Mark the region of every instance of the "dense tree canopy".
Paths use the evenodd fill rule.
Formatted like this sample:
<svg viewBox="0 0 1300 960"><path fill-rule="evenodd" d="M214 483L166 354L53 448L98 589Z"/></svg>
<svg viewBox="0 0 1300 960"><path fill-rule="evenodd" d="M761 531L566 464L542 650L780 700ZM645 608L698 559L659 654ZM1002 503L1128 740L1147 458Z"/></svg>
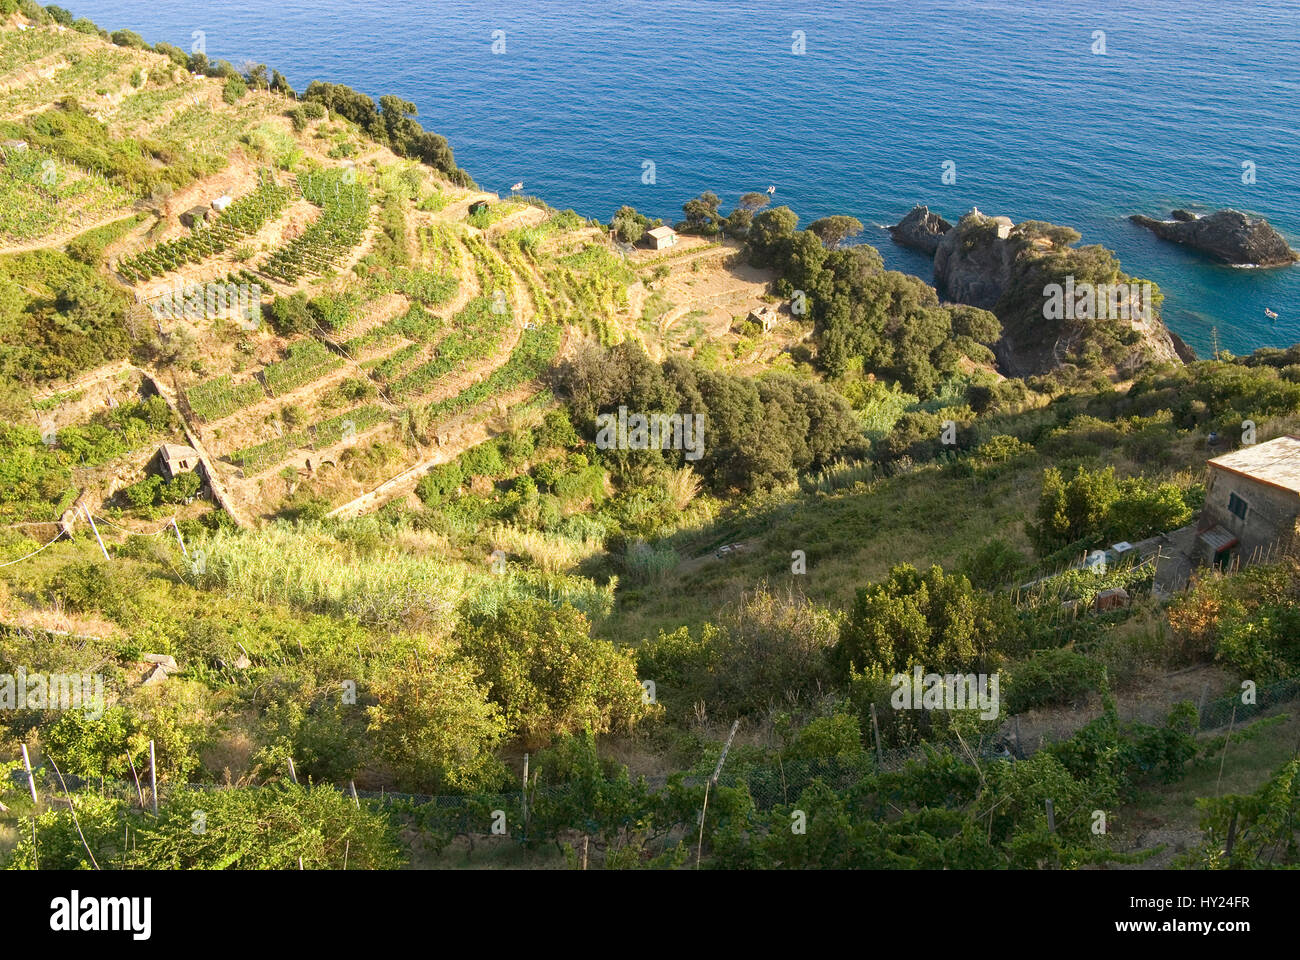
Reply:
<svg viewBox="0 0 1300 960"><path fill-rule="evenodd" d="M847 402L827 386L774 372L755 379L711 370L695 361L675 357L657 366L637 344L627 343L608 349L591 345L561 366L557 383L567 396L575 425L594 438L596 414L616 412L621 405L634 412L703 415L703 457L691 465L716 489L750 490L792 481L803 472L860 449L861 436ZM660 453L656 451L612 451L606 453L613 463ZM681 451L665 453L677 462L685 462Z"/></svg>

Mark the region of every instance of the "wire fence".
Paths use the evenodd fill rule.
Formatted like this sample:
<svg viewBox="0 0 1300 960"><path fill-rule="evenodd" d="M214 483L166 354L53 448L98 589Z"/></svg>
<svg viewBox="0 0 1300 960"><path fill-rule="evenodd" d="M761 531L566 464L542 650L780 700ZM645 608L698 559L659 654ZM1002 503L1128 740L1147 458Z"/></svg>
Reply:
<svg viewBox="0 0 1300 960"><path fill-rule="evenodd" d="M1199 729L1203 731L1222 727L1258 717L1264 711L1300 698L1300 676L1281 679L1264 687L1257 687L1248 694L1246 690L1205 703L1198 708Z"/></svg>

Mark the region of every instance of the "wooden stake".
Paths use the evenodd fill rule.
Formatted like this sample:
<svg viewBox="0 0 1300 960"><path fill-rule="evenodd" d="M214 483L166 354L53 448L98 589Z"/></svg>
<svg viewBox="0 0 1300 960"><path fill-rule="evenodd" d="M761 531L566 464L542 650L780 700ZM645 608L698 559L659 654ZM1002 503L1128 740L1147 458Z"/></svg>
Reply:
<svg viewBox="0 0 1300 960"><path fill-rule="evenodd" d="M179 544L185 557L188 558L188 553L177 524L175 517L173 517L171 523Z"/></svg>
<svg viewBox="0 0 1300 960"><path fill-rule="evenodd" d="M528 787L529 755L526 751L524 755L523 766L523 772L521 793L522 813L525 839L527 835L528 817L528 798L527 793Z"/></svg>
<svg viewBox="0 0 1300 960"><path fill-rule="evenodd" d="M712 782L711 778L706 784L706 789L703 801L702 810L700 818L699 835L697 846L697 858L696 869L699 870L702 853L702 842L709 791Z"/></svg>
<svg viewBox="0 0 1300 960"><path fill-rule="evenodd" d="M717 764L711 777L706 783L706 787L700 819L699 839L697 846L697 858L696 869L699 869L702 852L702 843L709 791L712 784L718 780L734 737L741 721L737 718L733 723L728 739L725 743Z"/></svg>
<svg viewBox="0 0 1300 960"><path fill-rule="evenodd" d="M63 788L75 826L85 849L95 869L100 869L96 859L87 842L81 829L75 808L75 804L55 760L51 754L47 754L48 758L53 766Z"/></svg>
<svg viewBox="0 0 1300 960"><path fill-rule="evenodd" d="M1216 782L1216 798L1219 797L1221 784L1222 775L1226 758L1226 752L1235 720L1236 702L1234 701L1228 733L1225 736L1225 741L1221 755L1221 763L1217 781Z"/></svg>
<svg viewBox="0 0 1300 960"><path fill-rule="evenodd" d="M145 805L143 794L138 775L134 767L133 761L128 751L127 753L128 761L137 787L141 808L142 810Z"/></svg>
<svg viewBox="0 0 1300 960"><path fill-rule="evenodd" d="M155 743L152 739L149 744L150 756L151 797L153 816L158 817L158 799L157 788L156 765Z"/></svg>
<svg viewBox="0 0 1300 960"><path fill-rule="evenodd" d="M354 781L350 780L349 783L349 791L352 798L357 809L360 809L359 798Z"/></svg>
<svg viewBox="0 0 1300 960"><path fill-rule="evenodd" d="M99 534L93 518L88 509L83 505L82 510L88 521L97 540L106 561L110 560L109 556L107 553L106 548Z"/></svg>
<svg viewBox="0 0 1300 960"><path fill-rule="evenodd" d="M27 745L23 742L21 749L24 765L28 780L29 787L34 804L39 805L38 797L33 772L30 761Z"/></svg>
<svg viewBox="0 0 1300 960"><path fill-rule="evenodd" d="M288 757L288 769L292 781L296 786L298 783L298 779L296 775L296 772L292 758Z"/></svg>

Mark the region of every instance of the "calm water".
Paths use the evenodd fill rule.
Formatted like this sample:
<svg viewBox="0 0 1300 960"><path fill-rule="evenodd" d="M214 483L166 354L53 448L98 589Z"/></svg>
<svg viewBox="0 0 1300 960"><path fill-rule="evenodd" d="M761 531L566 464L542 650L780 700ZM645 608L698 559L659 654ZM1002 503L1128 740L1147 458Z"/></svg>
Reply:
<svg viewBox="0 0 1300 960"><path fill-rule="evenodd" d="M1113 248L1129 272L1157 282L1166 293L1165 320L1204 356L1216 326L1221 347L1237 352L1300 341L1300 268L1245 270L1217 266L1128 224L1128 213L1166 214L1171 207L1232 206L1266 216L1298 247L1300 235L1300 0L1161 0L1089 2L918 0L890 4L860 0L428 0L379 4L357 0L169 0L167 4L103 0L70 0L64 5L110 30L122 27L190 49L193 31L204 30L209 57L264 62L281 70L300 91L315 77L347 84L374 96L392 91L415 103L425 127L449 137L459 162L486 188L504 192L516 181L554 205L605 219L622 203L675 220L685 199L711 188L730 206L741 192L777 185L776 202L792 205L805 219L845 212L861 218L890 266L932 279L927 260L894 247L879 229L920 201L953 220L968 209L1072 225L1090 242ZM940 182L945 160L956 164L956 184ZM1092 53L1096 30L1105 31L1105 56ZM1242 184L1244 161L1255 164L1256 183ZM504 31L504 52L493 54L493 32ZM655 164L655 183L641 182L646 161ZM793 54L794 31L802 31L806 52Z"/></svg>

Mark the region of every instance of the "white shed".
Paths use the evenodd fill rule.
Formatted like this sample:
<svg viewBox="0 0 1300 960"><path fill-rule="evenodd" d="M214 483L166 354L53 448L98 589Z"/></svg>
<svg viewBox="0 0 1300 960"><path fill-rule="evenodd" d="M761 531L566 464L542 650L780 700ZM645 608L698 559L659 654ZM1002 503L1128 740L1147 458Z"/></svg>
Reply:
<svg viewBox="0 0 1300 960"><path fill-rule="evenodd" d="M664 249L675 245L679 236L673 228L666 226L660 226L648 230L645 234L649 248L657 250Z"/></svg>

